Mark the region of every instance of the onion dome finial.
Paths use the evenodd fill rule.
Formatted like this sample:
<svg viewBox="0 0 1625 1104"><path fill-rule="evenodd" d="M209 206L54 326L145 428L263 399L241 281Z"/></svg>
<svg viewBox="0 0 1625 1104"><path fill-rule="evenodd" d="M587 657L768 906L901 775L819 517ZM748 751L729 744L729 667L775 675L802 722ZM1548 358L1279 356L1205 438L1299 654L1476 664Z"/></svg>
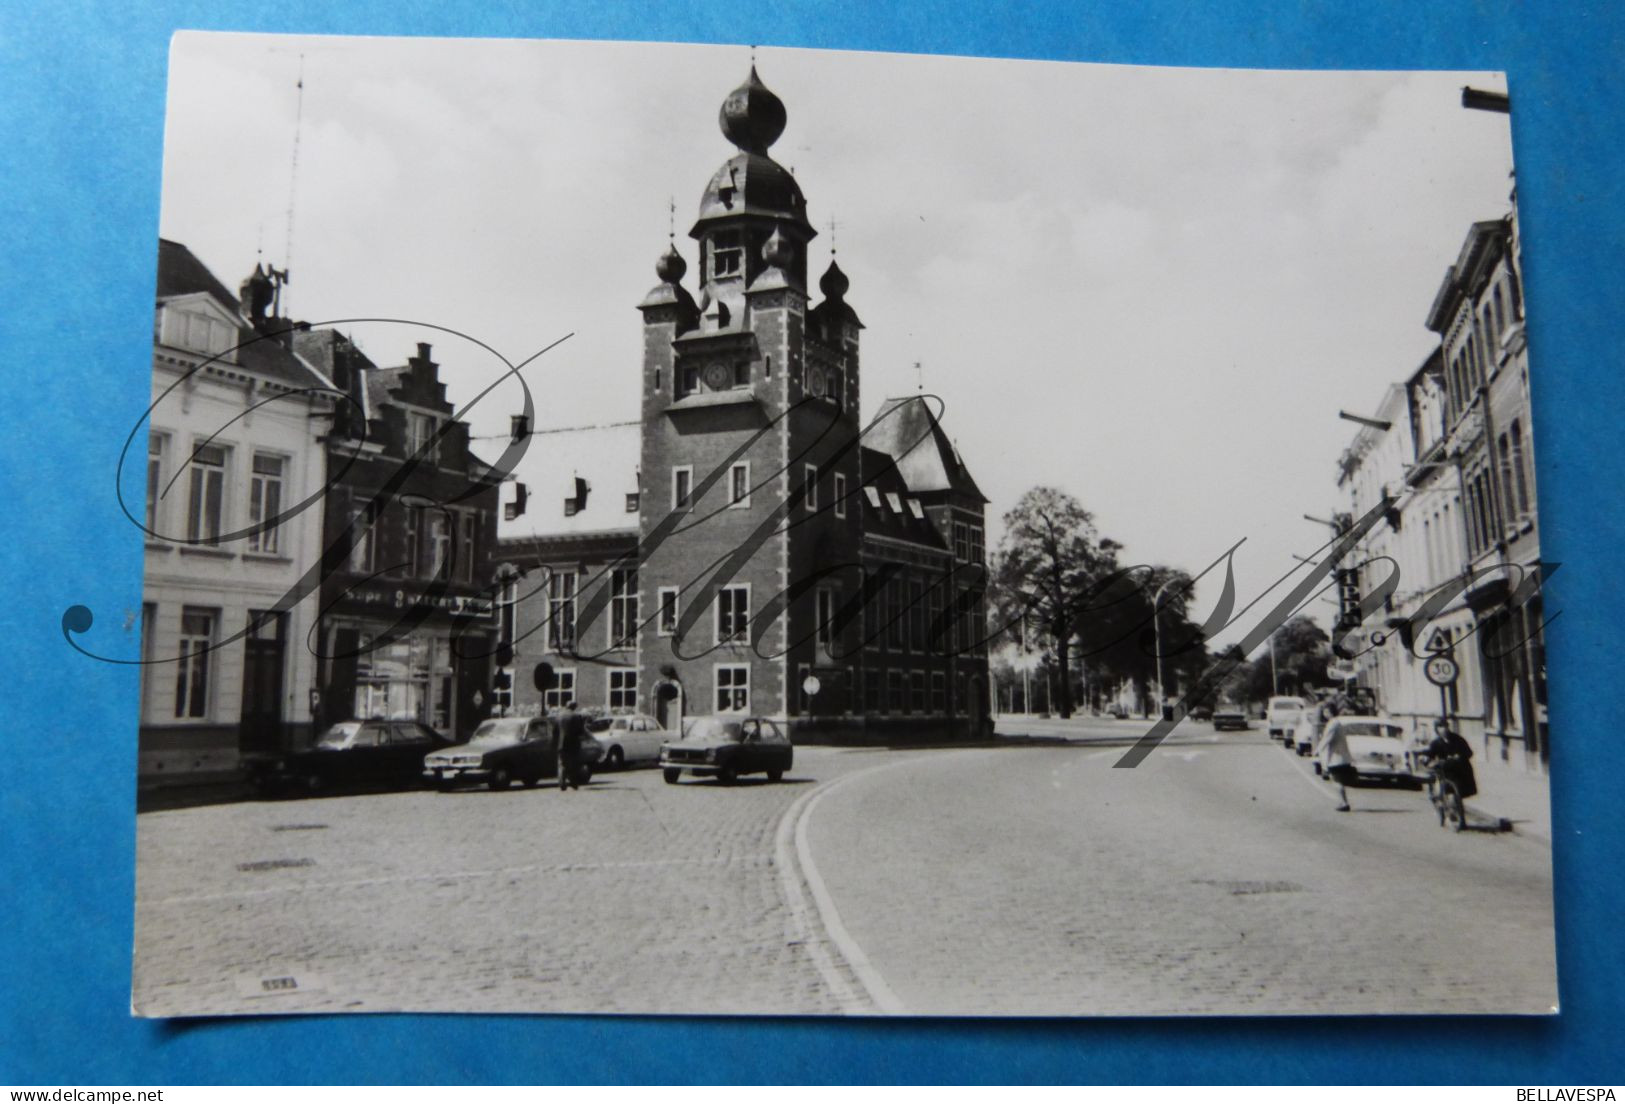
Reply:
<svg viewBox="0 0 1625 1104"><path fill-rule="evenodd" d="M753 64L746 82L731 92L724 101L719 112L719 124L724 135L740 149L748 153L764 154L783 132L787 119L784 103L760 81Z"/></svg>
<svg viewBox="0 0 1625 1104"><path fill-rule="evenodd" d="M850 282L845 273L841 270L836 262L832 259L829 266L821 277L819 283L820 289L828 299L839 301L843 298L850 286Z"/></svg>
<svg viewBox="0 0 1625 1104"><path fill-rule="evenodd" d="M657 260L655 268L657 276L663 283L675 285L679 283L687 272L687 264L673 243L666 253Z"/></svg>

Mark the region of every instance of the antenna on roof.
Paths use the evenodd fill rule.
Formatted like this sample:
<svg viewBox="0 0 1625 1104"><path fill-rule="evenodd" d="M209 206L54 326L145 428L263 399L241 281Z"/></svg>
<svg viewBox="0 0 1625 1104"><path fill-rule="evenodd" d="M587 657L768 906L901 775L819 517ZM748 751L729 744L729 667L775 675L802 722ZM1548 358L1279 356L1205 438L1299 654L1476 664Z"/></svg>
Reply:
<svg viewBox="0 0 1625 1104"><path fill-rule="evenodd" d="M286 275L291 267L295 217L295 202L302 119L304 54L301 52L296 87L296 115L290 167L289 201L286 219L286 235L283 270L283 282L286 283Z"/></svg>
<svg viewBox="0 0 1625 1104"><path fill-rule="evenodd" d="M668 195L668 202L669 215L668 222L668 237L670 242L674 245L675 233L675 201L673 195Z"/></svg>
<svg viewBox="0 0 1625 1104"><path fill-rule="evenodd" d="M917 360L913 365L916 373L917 381L917 391L923 394L923 372L922 363Z"/></svg>
<svg viewBox="0 0 1625 1104"><path fill-rule="evenodd" d="M832 259L836 254L836 233L837 223L832 213L829 224L830 238L830 251Z"/></svg>

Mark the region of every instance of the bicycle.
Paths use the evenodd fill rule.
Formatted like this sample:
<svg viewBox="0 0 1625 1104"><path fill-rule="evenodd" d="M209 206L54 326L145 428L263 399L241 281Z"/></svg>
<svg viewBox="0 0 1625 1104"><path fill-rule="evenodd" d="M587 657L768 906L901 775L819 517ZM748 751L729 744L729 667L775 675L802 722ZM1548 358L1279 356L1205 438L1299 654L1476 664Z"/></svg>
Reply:
<svg viewBox="0 0 1625 1104"><path fill-rule="evenodd" d="M1440 826L1452 828L1456 832L1464 831L1467 826L1467 815L1463 798L1456 782L1445 776L1444 770L1449 760L1428 761L1429 776L1426 783L1428 798L1437 813Z"/></svg>

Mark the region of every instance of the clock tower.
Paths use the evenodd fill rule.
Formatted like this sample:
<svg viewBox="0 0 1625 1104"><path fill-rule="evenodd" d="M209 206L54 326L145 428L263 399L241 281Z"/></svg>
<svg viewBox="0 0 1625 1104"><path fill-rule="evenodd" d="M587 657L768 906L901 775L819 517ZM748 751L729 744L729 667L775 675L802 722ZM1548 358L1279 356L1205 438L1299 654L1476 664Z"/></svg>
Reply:
<svg viewBox="0 0 1625 1104"><path fill-rule="evenodd" d="M699 245L694 295L684 286L688 265L674 245L655 265L659 283L645 298L639 515L640 685L652 691L652 711L669 712L673 686L680 688L683 714L795 715L809 708L800 688L815 671L822 707L842 711L851 708L847 652L827 628L831 611L856 598L861 588L858 338L862 325L845 299L849 281L833 261L818 283L823 301L810 305L807 246L815 236L796 178L767 153L787 125L784 105L752 69L746 82L727 96L718 115L722 133L736 148L705 188L690 235Z"/></svg>

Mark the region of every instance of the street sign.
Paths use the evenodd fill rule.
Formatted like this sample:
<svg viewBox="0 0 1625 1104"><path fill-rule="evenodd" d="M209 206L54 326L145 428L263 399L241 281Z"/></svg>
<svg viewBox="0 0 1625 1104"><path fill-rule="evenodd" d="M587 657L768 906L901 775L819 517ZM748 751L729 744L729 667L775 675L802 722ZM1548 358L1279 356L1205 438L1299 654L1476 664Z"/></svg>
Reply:
<svg viewBox="0 0 1625 1104"><path fill-rule="evenodd" d="M1455 682L1459 673L1458 665L1450 656L1443 654L1435 654L1427 659L1424 665L1424 674L1431 683L1442 688Z"/></svg>
<svg viewBox="0 0 1625 1104"><path fill-rule="evenodd" d="M802 684L802 689L809 697L817 695L821 688L821 681L814 675L809 674L804 680Z"/></svg>

